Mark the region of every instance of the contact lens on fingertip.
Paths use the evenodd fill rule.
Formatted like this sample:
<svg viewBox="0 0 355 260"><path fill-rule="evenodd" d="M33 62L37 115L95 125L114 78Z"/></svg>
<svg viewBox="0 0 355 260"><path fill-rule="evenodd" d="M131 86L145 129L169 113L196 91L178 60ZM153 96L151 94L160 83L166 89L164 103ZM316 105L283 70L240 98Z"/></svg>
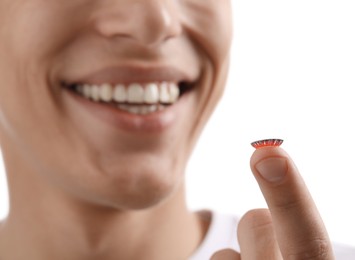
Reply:
<svg viewBox="0 0 355 260"><path fill-rule="evenodd" d="M264 147L276 147L280 146L283 142L283 140L281 139L264 139L262 140L256 141L251 143L252 146L257 149Z"/></svg>

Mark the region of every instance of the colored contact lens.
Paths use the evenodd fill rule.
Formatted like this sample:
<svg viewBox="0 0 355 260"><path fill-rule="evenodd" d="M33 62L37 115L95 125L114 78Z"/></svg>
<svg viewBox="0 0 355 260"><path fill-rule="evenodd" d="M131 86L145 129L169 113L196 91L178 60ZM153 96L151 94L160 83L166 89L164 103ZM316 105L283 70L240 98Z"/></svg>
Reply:
<svg viewBox="0 0 355 260"><path fill-rule="evenodd" d="M257 149L259 148L266 147L270 147L274 146L275 147L280 146L283 142L283 140L281 139L266 139L257 141L251 143L252 146Z"/></svg>

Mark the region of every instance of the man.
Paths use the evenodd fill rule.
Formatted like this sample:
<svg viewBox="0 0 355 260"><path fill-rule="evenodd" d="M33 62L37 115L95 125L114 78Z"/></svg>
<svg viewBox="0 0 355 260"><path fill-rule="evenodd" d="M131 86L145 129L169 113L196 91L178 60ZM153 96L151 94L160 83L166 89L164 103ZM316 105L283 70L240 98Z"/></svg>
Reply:
<svg viewBox="0 0 355 260"><path fill-rule="evenodd" d="M202 129L222 94L227 74L231 33L230 1L226 0L104 0L100 1L84 0L0 0L0 140L8 179L10 195L10 211L0 230L0 259L22 260L71 259L125 259L165 260L170 259L201 259L201 250L214 259L334 259L329 238L314 204L296 168L287 154L281 148L264 148L256 151L251 158L251 167L268 203L270 210L253 210L241 219L238 229L240 253L230 250L215 252L224 248L223 244L206 247L214 217L210 212L190 212L186 207L184 189L184 171L189 156ZM232 223L221 232L227 236L236 232Z"/></svg>

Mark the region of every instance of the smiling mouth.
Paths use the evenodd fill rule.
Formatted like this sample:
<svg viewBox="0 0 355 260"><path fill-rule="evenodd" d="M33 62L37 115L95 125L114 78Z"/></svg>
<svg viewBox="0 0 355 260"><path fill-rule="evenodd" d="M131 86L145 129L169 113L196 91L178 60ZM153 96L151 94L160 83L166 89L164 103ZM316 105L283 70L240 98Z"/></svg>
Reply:
<svg viewBox="0 0 355 260"><path fill-rule="evenodd" d="M181 82L179 83L175 82L163 81L161 82L156 82L136 83L124 84L120 83L116 84L110 84L106 83L101 85L97 84L70 84L62 83L63 87L67 89L76 95L95 103L113 107L124 112L137 115L148 115L157 112L162 111L178 102L179 99L193 88L193 83Z"/></svg>

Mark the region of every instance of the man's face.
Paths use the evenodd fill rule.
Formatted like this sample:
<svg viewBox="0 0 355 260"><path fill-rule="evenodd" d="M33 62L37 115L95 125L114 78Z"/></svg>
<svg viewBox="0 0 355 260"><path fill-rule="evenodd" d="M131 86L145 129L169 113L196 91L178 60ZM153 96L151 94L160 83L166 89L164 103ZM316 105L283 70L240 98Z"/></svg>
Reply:
<svg viewBox="0 0 355 260"><path fill-rule="evenodd" d="M201 130L214 108L223 90L228 66L228 56L231 38L230 0L60 0L0 0L0 139L4 154L16 154L19 164L26 165L26 169L60 189L90 201L122 208L143 208L157 203L165 198L180 186L187 159Z"/></svg>

